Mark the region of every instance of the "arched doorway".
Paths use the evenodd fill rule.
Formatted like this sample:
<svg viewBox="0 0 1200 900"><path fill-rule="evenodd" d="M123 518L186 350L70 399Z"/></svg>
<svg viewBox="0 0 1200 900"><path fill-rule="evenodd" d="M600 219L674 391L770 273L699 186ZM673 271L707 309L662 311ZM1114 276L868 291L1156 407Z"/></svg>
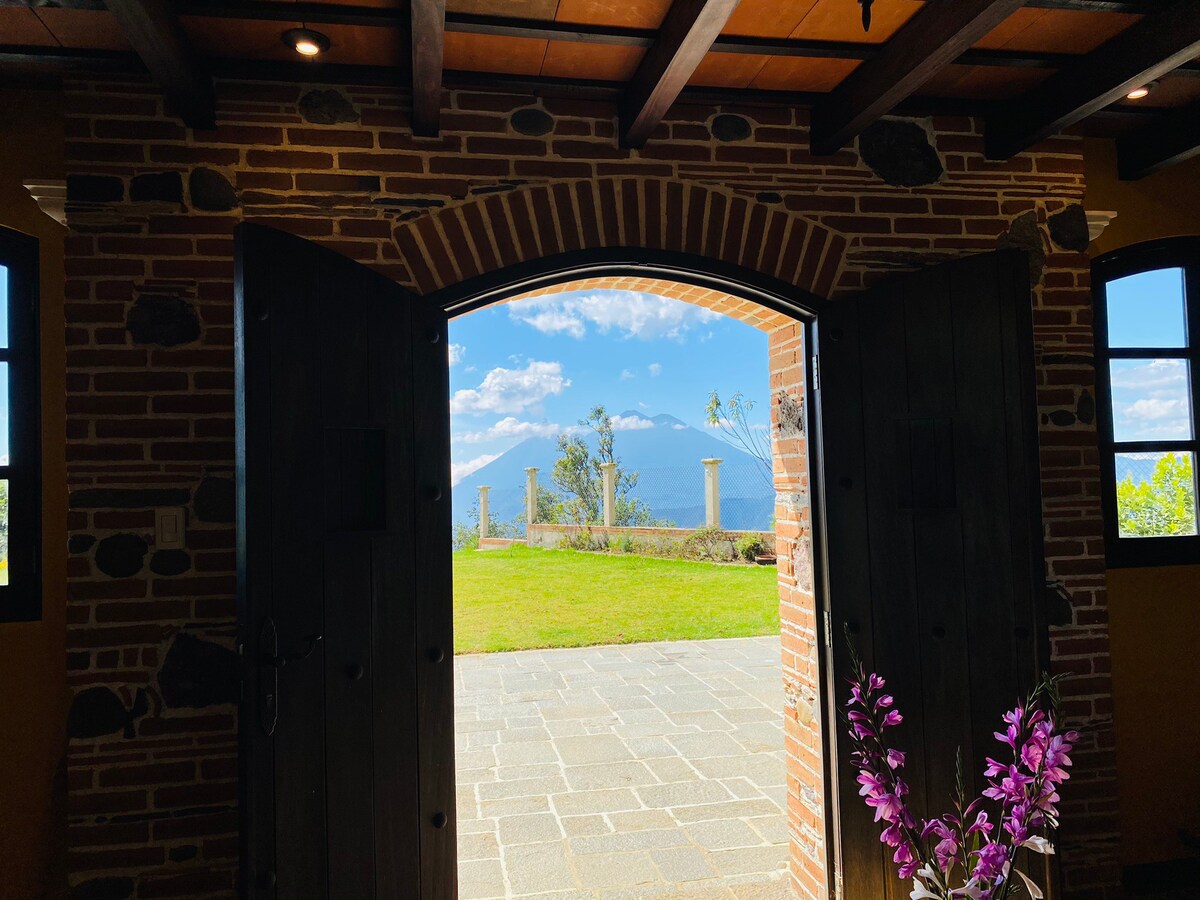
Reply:
<svg viewBox="0 0 1200 900"><path fill-rule="evenodd" d="M905 734L927 757L912 776L915 791L933 797L945 794L945 757L957 743L979 758L995 711L1033 679L1044 638L1040 609L1042 560L1027 263L1020 253L1004 252L945 263L827 305L794 283L833 285L842 240L792 216L706 189L671 183L604 179L495 196L430 217L395 235L410 279L432 296L420 297L330 251L262 227L241 226L238 239L239 616L247 669L242 719L244 878L249 896L308 896L321 884L324 896L456 897L449 542L446 314L588 277L663 279L721 293L800 320L781 353L817 400L797 423L822 446L808 486L811 531L792 535L798 595L793 666L813 695L799 697L788 742L792 880L801 896L882 897L895 892L870 816L833 772L829 709L836 682L825 673L847 665L833 638L845 628L904 696L923 700L906 720ZM695 247L658 254L619 246L630 232L639 240ZM327 486L317 505L294 487L315 470ZM570 236L590 249L561 250Z"/></svg>
<svg viewBox="0 0 1200 900"><path fill-rule="evenodd" d="M582 291L635 291L681 301L723 314L767 335L767 367L769 371L774 504L772 524L778 561L777 587L780 615L782 687L776 712L786 731L786 829L793 837L789 870L799 897L824 889L827 847L827 767L831 758L823 699L827 693L825 671L827 663L814 624L822 619L818 590L820 578L813 550L814 511L811 474L816 448L810 441L815 425L810 394L812 327L825 301L803 290L741 267L695 255L631 248L607 248L596 251L580 251L527 262L461 283L429 297L453 318L489 306ZM680 889L720 888L720 877L676 886ZM732 881L747 884L763 874L746 871ZM577 888L564 871L559 889ZM714 876L721 864L711 855ZM662 885L647 884L645 890L662 889Z"/></svg>

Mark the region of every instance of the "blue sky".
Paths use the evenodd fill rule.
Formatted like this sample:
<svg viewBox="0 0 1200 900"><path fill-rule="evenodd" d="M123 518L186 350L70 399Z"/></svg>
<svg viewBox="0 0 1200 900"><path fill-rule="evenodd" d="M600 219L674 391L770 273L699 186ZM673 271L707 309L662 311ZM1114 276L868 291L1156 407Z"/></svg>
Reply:
<svg viewBox="0 0 1200 900"><path fill-rule="evenodd" d="M0 363L0 464L8 464L10 451L9 432L9 408L8 363ZM0 347L8 347L8 269L0 265Z"/></svg>
<svg viewBox="0 0 1200 900"><path fill-rule="evenodd" d="M763 426L769 422L769 388L766 335L748 325L684 302L626 290L564 293L493 306L450 322L451 362L452 459L456 481L529 436L553 436L577 422L596 404L603 404L612 416L632 410L648 416L666 412L697 428L705 427L705 408L710 390L717 389L723 398L738 390L759 403L752 419ZM636 427L636 423L617 422L617 427Z"/></svg>

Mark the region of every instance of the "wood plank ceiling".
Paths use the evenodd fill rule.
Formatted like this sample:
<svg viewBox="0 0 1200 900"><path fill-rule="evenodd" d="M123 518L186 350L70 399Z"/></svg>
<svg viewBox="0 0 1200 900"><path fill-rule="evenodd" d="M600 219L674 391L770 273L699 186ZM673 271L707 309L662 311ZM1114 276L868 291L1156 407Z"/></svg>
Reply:
<svg viewBox="0 0 1200 900"><path fill-rule="evenodd" d="M644 145L675 101L776 103L812 107L812 152L833 154L879 117L894 112L965 112L984 117L989 157L1004 159L1070 126L1118 137L1122 176L1135 179L1200 152L1200 4L1197 0L873 0L868 32L853 0L237 0L0 0L0 78L30 71L144 67L156 79L178 115L195 128L211 128L215 122L213 76L392 83L412 89L414 134L436 135L444 86L482 84L612 99L620 115L622 145ZM318 61L302 61L281 39L282 31L302 26L321 30L331 44ZM1137 103L1125 99L1130 89L1152 83L1152 93Z"/></svg>

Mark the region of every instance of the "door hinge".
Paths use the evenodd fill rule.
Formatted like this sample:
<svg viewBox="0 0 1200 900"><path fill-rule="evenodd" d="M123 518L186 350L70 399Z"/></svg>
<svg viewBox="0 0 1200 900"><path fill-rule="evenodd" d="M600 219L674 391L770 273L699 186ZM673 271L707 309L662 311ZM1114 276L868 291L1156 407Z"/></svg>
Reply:
<svg viewBox="0 0 1200 900"><path fill-rule="evenodd" d="M813 388L816 392L820 390L820 378L819 355L820 354L814 353L812 359L813 381Z"/></svg>
<svg viewBox="0 0 1200 900"><path fill-rule="evenodd" d="M823 612L824 626L824 638L827 649L832 649L833 645L833 632L832 617L830 609L826 607Z"/></svg>

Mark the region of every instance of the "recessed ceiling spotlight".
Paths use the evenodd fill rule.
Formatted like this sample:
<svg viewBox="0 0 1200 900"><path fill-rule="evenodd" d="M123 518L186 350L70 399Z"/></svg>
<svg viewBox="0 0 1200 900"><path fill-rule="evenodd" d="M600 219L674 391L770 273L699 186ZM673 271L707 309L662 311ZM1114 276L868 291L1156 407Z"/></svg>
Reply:
<svg viewBox="0 0 1200 900"><path fill-rule="evenodd" d="M327 36L317 31L306 28L294 28L283 32L282 41L304 57L314 57L330 48L330 41Z"/></svg>
<svg viewBox="0 0 1200 900"><path fill-rule="evenodd" d="M1158 84L1153 81L1132 90L1125 96L1127 100L1135 101L1143 99L1147 97Z"/></svg>

